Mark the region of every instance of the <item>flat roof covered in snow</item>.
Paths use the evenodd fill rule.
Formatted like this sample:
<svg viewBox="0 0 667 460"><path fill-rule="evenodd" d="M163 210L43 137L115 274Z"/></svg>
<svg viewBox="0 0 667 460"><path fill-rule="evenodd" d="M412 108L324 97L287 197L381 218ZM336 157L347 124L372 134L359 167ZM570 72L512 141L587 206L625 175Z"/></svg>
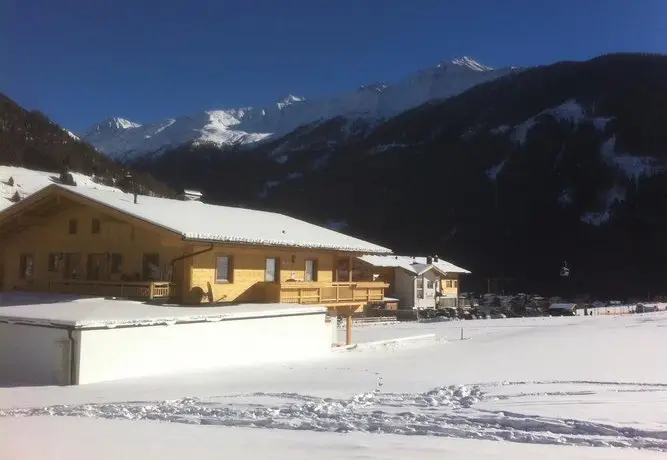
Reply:
<svg viewBox="0 0 667 460"><path fill-rule="evenodd" d="M98 298L73 298L57 295L23 296L19 293L0 293L0 322L19 323L70 327L77 329L161 325L210 321L220 321L236 319L247 319L274 316L287 316L326 313L326 307L286 304L244 304L224 306L198 307L153 305L135 301Z"/></svg>

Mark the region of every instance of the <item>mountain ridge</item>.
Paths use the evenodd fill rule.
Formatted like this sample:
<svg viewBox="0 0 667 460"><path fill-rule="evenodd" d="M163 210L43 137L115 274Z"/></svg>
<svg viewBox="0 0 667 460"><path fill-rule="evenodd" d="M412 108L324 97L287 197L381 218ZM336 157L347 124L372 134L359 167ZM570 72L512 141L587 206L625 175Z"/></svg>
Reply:
<svg viewBox="0 0 667 460"><path fill-rule="evenodd" d="M523 281L519 289L559 294L594 291L602 295L637 295L629 288L661 293L667 247L663 236L667 231L667 115L661 108L667 106L667 56L622 53L581 61L566 61L533 68L480 84L448 99L418 106L369 128L362 120L339 118L308 125L242 150L202 145L182 146L154 159L131 164L175 186L198 188L211 201L282 211L317 223L344 222L348 231L403 253L426 254L434 252L474 271L469 280L485 290L484 277L503 276ZM572 268L571 277L561 281L558 269L565 259Z"/></svg>
<svg viewBox="0 0 667 460"><path fill-rule="evenodd" d="M245 107L203 111L190 115L168 118L152 123L143 124L117 117L107 119L91 127L81 137L100 151L113 158L124 160L130 160L138 156L154 154L190 143L215 145L219 147L238 144L252 144L287 133L301 126L316 122L322 122L339 116L366 119L370 121L385 119L425 103L450 97L478 84L517 71L514 67L493 69L465 56L448 62L441 62L430 68L419 70L392 84L378 82L360 86L357 90L333 94L324 98L309 99L291 94L278 98L274 104L262 107Z"/></svg>

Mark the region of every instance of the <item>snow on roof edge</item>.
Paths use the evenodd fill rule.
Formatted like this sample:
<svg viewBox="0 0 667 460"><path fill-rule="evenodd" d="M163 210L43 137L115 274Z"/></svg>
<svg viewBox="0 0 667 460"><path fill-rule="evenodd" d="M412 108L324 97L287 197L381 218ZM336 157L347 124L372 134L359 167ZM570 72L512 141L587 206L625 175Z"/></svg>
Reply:
<svg viewBox="0 0 667 460"><path fill-rule="evenodd" d="M186 233L183 237L187 240L207 242L224 242L244 244L252 244L264 246L278 246L311 249L336 250L346 252L355 252L367 254L384 254L388 255L393 254L392 250L387 248L369 243L372 246L347 246L319 244L305 244L295 241L255 240L241 237L237 238L227 237L222 235L208 234ZM374 247L377 249L372 249Z"/></svg>
<svg viewBox="0 0 667 460"><path fill-rule="evenodd" d="M412 273L419 274L434 268L442 273L449 273L472 274L469 270L457 266L442 259L429 265L425 257L419 257L396 255L370 255L359 256L359 259L367 263L376 267L383 267L400 268ZM414 268L415 262L423 270L419 273ZM428 266L426 269L424 266Z"/></svg>
<svg viewBox="0 0 667 460"><path fill-rule="evenodd" d="M149 316L138 314L134 317L122 318L89 318L77 319L73 314L71 318L58 317L56 309L52 318L47 314L32 316L25 316L20 313L0 313L0 321L5 323L57 328L61 327L75 329L88 329L126 327L140 327L183 324L203 322L214 322L243 319L254 319L273 316L309 315L328 312L326 307L313 305L273 304L238 304L240 305L209 307L194 307L198 310L205 309L216 310L210 313L199 312L194 314L186 315L170 314ZM243 307L255 307L262 306L256 311L243 311ZM193 307L170 307L184 310L193 310ZM149 306L155 309L164 308L159 306ZM222 309L229 310L224 312L219 311ZM112 300L104 300L108 302L115 302ZM20 308L26 309L26 305Z"/></svg>
<svg viewBox="0 0 667 460"><path fill-rule="evenodd" d="M80 192L75 187L54 183L43 188L38 191L38 193L49 187L53 187L73 193L86 199L103 206L112 208L124 214L128 215L177 234L185 240L209 242L223 242L245 244L253 244L263 246L276 246L312 249L334 250L370 254L393 254L393 250L338 232L324 228L325 229L368 244L363 246L347 246L320 244L300 244L296 241L285 241L263 240L240 237L231 237L213 234L205 234L189 232L185 233L177 229L150 220L138 214L117 207L110 203L96 199L85 193ZM284 216L315 226L309 222L298 219L282 214L269 211L249 210L251 211L262 212Z"/></svg>

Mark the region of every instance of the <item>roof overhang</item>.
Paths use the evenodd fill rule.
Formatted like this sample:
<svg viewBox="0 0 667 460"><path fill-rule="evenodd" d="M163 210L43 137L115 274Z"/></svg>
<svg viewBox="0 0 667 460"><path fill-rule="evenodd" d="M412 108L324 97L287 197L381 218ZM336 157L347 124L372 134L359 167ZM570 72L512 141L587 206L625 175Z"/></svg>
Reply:
<svg viewBox="0 0 667 460"><path fill-rule="evenodd" d="M187 242L226 245L239 245L259 247L272 247L297 250L308 250L341 253L356 257L364 255L392 255L391 249L381 247L377 245L377 249L367 248L336 246L319 245L313 244L300 244L296 242L293 244L277 241L255 241L245 240L241 238L216 238L213 236L204 235L200 236L186 235L181 235L182 239Z"/></svg>

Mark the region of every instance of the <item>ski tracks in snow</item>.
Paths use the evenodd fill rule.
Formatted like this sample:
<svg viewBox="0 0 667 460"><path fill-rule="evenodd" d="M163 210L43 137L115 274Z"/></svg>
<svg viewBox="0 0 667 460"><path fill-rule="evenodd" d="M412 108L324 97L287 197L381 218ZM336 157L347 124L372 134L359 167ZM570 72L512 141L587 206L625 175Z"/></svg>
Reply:
<svg viewBox="0 0 667 460"><path fill-rule="evenodd" d="M559 398L594 394L598 391L633 392L667 392L667 384L576 381L504 382L443 386L421 393L383 393L383 378L379 376L375 391L355 395L348 399L322 398L294 393L256 393L204 399L190 398L152 402L135 402L52 406L40 408L0 410L0 416L74 416L98 418L136 420L154 420L179 423L332 432L360 432L436 436L529 443L583 446L639 448L667 451L667 431L654 431L593 421L540 416L500 410L486 410L475 407L478 402L493 400L500 401L531 397L556 403ZM533 390L513 392L526 386ZM534 391L542 386L546 391Z"/></svg>

